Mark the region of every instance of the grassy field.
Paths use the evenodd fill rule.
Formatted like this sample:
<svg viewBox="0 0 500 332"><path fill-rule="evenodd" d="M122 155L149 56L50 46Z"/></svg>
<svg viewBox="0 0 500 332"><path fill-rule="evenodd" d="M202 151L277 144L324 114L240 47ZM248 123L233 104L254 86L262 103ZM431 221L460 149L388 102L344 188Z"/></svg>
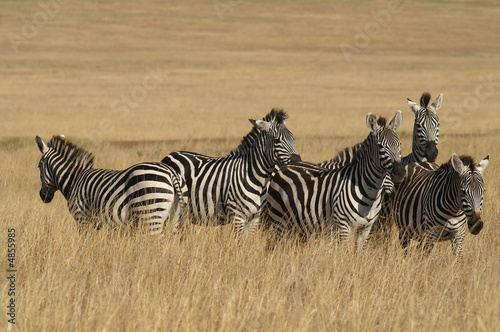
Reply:
<svg viewBox="0 0 500 332"><path fill-rule="evenodd" d="M500 95L500 8L496 1L239 1L97 1L60 3L53 1L0 1L0 42L0 210L5 271L8 267L7 247L8 229L14 228L16 236L16 325L8 324L9 282L1 282L3 326L12 331L164 331L168 330L225 331L283 330L374 331L495 331L500 325L500 215L499 192L500 121L497 114ZM51 204L45 206L39 198L38 150L34 140L36 133L46 140L60 132L95 155L95 167L120 169L142 161L158 161L171 151L188 150L216 156L228 154L251 128L248 118L261 118L273 107L283 107L290 115L287 125L295 135L296 146L304 160L320 162L335 155L337 151L364 139L369 134L364 121L368 111L391 118L399 108L405 117L399 133L404 155L411 151L413 117L405 98L417 101L424 90L432 93L432 100L443 91L438 164L447 161L453 152L472 155L478 161L490 153L490 163L484 175L486 187L483 209L484 228L478 236L466 235L463 262L455 263L449 243L439 243L429 257L403 256L394 231L387 237L374 239L362 254L320 239L301 246L286 244L271 252L265 250L265 233L240 247L228 227L203 228L192 226L183 242L168 233L162 240L107 229L81 237L60 193Z"/></svg>

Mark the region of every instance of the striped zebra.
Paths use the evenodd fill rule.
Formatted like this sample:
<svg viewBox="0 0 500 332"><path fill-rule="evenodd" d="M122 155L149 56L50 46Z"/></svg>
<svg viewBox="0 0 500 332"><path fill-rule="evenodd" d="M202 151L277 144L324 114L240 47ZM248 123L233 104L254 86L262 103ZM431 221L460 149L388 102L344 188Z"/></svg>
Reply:
<svg viewBox="0 0 500 332"><path fill-rule="evenodd" d="M395 131L402 123L402 112L398 111L387 127L385 118L376 119L372 112L368 114L366 121L370 133L356 154L352 163L338 169L327 169L311 163L296 163L283 167L272 177L268 194L268 209L269 219L266 227L271 227L279 239L287 232L297 233L304 240L312 234L335 231L339 231L340 241L352 236L356 239L358 247L364 247L374 220L380 209L382 186L386 172L391 172L394 182L401 182L406 174L401 164L400 143Z"/></svg>
<svg viewBox="0 0 500 332"><path fill-rule="evenodd" d="M427 253L431 251L436 241L450 240L453 251L460 260L462 253L462 244L466 230L465 225L467 224L470 234L478 235L484 225L480 215L485 187L482 176L489 162L489 155L478 164L469 156L460 156L453 154L448 162L440 166L427 162L413 163L407 166L407 177L399 186L392 204L395 220L398 227L400 240L403 248L407 247L412 239L418 239Z"/></svg>
<svg viewBox="0 0 500 332"><path fill-rule="evenodd" d="M436 111L442 107L443 96L442 92L429 106L431 96L428 92L424 92L420 99L420 106L416 103L408 99L408 105L415 115L413 134L412 152L401 160L404 167L410 163L423 161L434 162L438 155L438 151L437 147L439 136L439 118Z"/></svg>
<svg viewBox="0 0 500 332"><path fill-rule="evenodd" d="M40 197L44 203L50 203L53 199L55 192L60 190L67 201L68 207L70 212L77 222L79 230L83 232L93 225L99 229L103 222L116 227L125 228L133 225L137 226L144 225L151 235L162 233L165 220L171 216L174 229L187 204L187 189L182 179L169 167L161 163L140 163L121 171L93 168L94 158L89 152L69 142L62 136L54 136L47 144L37 135L36 142L42 155L39 164L41 183Z"/></svg>
<svg viewBox="0 0 500 332"><path fill-rule="evenodd" d="M170 166L184 178L189 192L191 211L195 219L195 223L207 222L209 218L215 217L220 225L232 222L236 231L243 237L247 237L255 231L259 223L261 206L265 201L267 194L267 183L276 165L281 166L286 165L293 161L300 161L300 157L294 145L293 135L284 124L288 116L283 110L273 109L261 120L249 120L253 125L252 129L243 139L237 149L233 151L227 156L218 158L207 156L192 152L173 152L165 157L162 162Z"/></svg>
<svg viewBox="0 0 500 332"><path fill-rule="evenodd" d="M443 97L442 92L430 106L429 104L431 96L428 92L424 92L420 99L420 107L408 98L408 105L415 115L413 134L412 152L406 156L401 158L402 165L405 166L412 162L425 161L434 162L438 154L437 146L439 135L439 119L436 112L441 108ZM353 161L354 157L361 147L362 143L359 143L351 147L348 147L341 151L338 155L331 159L320 163L318 165L325 168L334 169L348 165Z"/></svg>
<svg viewBox="0 0 500 332"><path fill-rule="evenodd" d="M436 112L442 107L443 95L442 93L429 105L431 98L430 93L424 92L420 99L420 106L407 97L408 106L413 112L415 116L413 131L412 152L406 156L401 158L401 162L403 166L407 165L414 162L425 161L433 162L436 160L438 153L437 145L439 136L439 118ZM387 175L383 184L382 205L378 218L378 223L387 224L387 220L390 216L391 212L391 203L394 193L394 186L389 175ZM342 150L335 158L317 164L323 167L331 169L339 168L347 165L351 163L355 155L361 146L361 142L351 147Z"/></svg>

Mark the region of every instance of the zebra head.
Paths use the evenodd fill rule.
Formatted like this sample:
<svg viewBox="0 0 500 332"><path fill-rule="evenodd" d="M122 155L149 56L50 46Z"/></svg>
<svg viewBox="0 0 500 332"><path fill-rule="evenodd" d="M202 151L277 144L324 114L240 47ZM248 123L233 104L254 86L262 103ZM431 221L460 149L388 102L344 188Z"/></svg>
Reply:
<svg viewBox="0 0 500 332"><path fill-rule="evenodd" d="M67 141L64 135L54 136L47 144L37 135L35 139L42 156L39 162L40 176L42 186L40 192L40 197L44 203L50 203L52 200L56 191L61 190L65 196L68 194L69 184L68 184L70 176L80 169L88 169L93 167L93 156L83 149L78 147Z"/></svg>
<svg viewBox="0 0 500 332"><path fill-rule="evenodd" d="M429 103L431 96L428 92L424 92L420 99L420 105L408 99L408 105L415 115L415 119L413 133L413 151L416 155L417 160L423 160L424 157L428 162L433 162L436 160L438 153L437 145L439 136L439 119L437 115L437 110L441 108L443 97L442 92L430 106Z"/></svg>
<svg viewBox="0 0 500 332"><path fill-rule="evenodd" d="M483 227L483 222L481 219L481 210L485 188L482 176L489 162L489 155L476 165L471 157L467 156L463 156L461 157L456 154L452 154L450 162L455 171L458 173L460 180L460 200L461 208L464 212L467 218L468 227L471 234L476 235L480 232Z"/></svg>
<svg viewBox="0 0 500 332"><path fill-rule="evenodd" d="M40 197L44 203L50 203L52 200L56 191L58 190L57 185L54 178L53 169L48 166L50 157L53 153L53 149L49 148L45 142L37 135L35 139L39 149L42 154L42 158L40 159L38 167L40 172L40 177L42 186L40 192Z"/></svg>
<svg viewBox="0 0 500 332"><path fill-rule="evenodd" d="M272 109L270 113L261 120L249 120L257 130L263 134L264 144L263 143L264 154L268 157L272 164L271 166L277 165L281 167L290 163L291 162L301 161L300 156L295 147L293 134L288 129L285 124L285 122L288 117L286 113L282 110Z"/></svg>
<svg viewBox="0 0 500 332"><path fill-rule="evenodd" d="M380 117L377 121L376 117L373 113L369 113L366 120L368 129L369 128L378 148L373 157L377 164L387 172L391 174L391 178L394 183L398 183L402 182L406 174L406 170L401 163L401 159L400 140L395 132L400 126L402 122L402 112L398 111L387 127L385 118ZM387 191L387 187L383 190Z"/></svg>

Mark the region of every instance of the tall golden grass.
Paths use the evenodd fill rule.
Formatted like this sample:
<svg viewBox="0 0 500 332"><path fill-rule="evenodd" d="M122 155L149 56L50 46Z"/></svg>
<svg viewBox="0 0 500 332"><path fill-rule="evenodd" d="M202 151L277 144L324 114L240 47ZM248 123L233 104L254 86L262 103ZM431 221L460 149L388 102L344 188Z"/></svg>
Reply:
<svg viewBox="0 0 500 332"><path fill-rule="evenodd" d="M276 330L388 331L415 330L494 331L500 326L500 216L499 191L500 122L497 115L500 47L496 33L500 30L500 10L495 1L403 2L401 11L348 63L339 48L340 42L354 43L355 29L375 20L372 12L386 9L389 2L344 1L200 2L68 2L15 53L6 37L0 40L0 117L0 221L6 263L7 228L16 228L16 325L7 324L8 282L0 283L4 323L12 331L55 331ZM39 199L40 181L37 166L40 155L33 138L37 133L47 140L60 132L95 155L95 167L121 169L142 161L158 161L171 151L188 150L215 156L227 155L250 129L247 118L260 118L276 105L291 113L287 125L295 135L297 149L304 160L320 162L366 137L365 115L370 112L391 118L399 108L405 114L400 134L403 155L411 151L413 116L406 103L407 96L416 101L426 89L434 98L443 91L438 164L448 160L452 152L471 155L479 160L490 153L490 163L484 175L486 187L483 210L484 228L478 236L466 235L463 261L456 263L448 241L437 245L428 258L416 253L404 256L395 233L371 239L365 252L354 252L349 245L336 246L324 238L301 245L286 242L267 252L265 232L240 245L228 227L190 227L183 241L167 232L162 239L105 228L81 237L60 193L48 206ZM37 1L1 2L0 36L21 32L25 21L41 10ZM113 103L142 85L149 69L158 68L165 74L159 84L126 113L114 112ZM491 74L490 94L479 98L476 89ZM213 4L228 4L221 18ZM90 135L100 129L98 140Z"/></svg>
<svg viewBox="0 0 500 332"><path fill-rule="evenodd" d="M324 238L301 245L286 242L271 251L266 251L266 233L258 233L255 239L241 244L234 238L230 227L208 227L190 226L182 241L169 233L160 239L143 234L118 231L105 228L81 237L60 193L48 206L38 198L39 182L36 164L40 155L33 140L23 140L5 143L1 153L4 171L6 164L16 166L9 176L4 176L1 212L3 226L16 229L18 282L16 299L18 304L17 326L20 330L37 331L76 330L82 331L161 330L404 330L494 330L499 322L500 294L499 226L497 221L500 207L494 198L498 196L498 167L493 158L485 174L486 191L483 216L486 221L483 231L477 236L467 235L464 247L464 260L456 264L449 242L438 244L428 258L415 253L405 256L400 248L395 230L385 237L374 237L365 252L356 252L348 245L338 246ZM114 153L117 164L127 163L130 156L140 151L146 159L159 160L158 151L167 151L166 144L145 143L134 148L111 145L95 148L96 166L105 166L99 161ZM499 152L493 138L475 141L490 148L493 157ZM217 145L227 152L239 142L233 140ZM467 139L457 139L456 145L467 145ZM201 150L209 150L211 143L206 141ZM440 150L443 156L449 154L449 147ZM1 292L6 295L7 290L4 282ZM324 140L322 144L330 144L332 140ZM303 145L297 140L298 147L304 149Z"/></svg>

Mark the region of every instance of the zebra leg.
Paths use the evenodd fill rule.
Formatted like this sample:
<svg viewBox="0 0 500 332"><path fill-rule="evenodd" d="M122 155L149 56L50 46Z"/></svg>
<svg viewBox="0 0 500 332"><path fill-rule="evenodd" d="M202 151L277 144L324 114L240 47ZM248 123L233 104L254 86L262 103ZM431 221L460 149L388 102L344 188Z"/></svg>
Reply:
<svg viewBox="0 0 500 332"><path fill-rule="evenodd" d="M462 226L457 233L451 239L452 250L456 257L457 261L458 261L462 260L463 256L462 251L462 246L465 234L465 223L463 228Z"/></svg>
<svg viewBox="0 0 500 332"><path fill-rule="evenodd" d="M356 233L357 237L357 247L358 251L361 250L365 250L370 234L372 227L373 223L369 225L363 226L359 228L358 229Z"/></svg>
<svg viewBox="0 0 500 332"><path fill-rule="evenodd" d="M94 226L96 226L92 219L93 218L82 217L84 216L78 216L80 217L75 217L75 219L77 223L77 227L80 235L84 236L87 235L88 231L93 228L95 228L98 230L100 229L100 225L97 225L97 227Z"/></svg>
<svg viewBox="0 0 500 332"><path fill-rule="evenodd" d="M260 219L260 217L259 213L256 213L251 216L245 223L242 227L241 233L242 239L251 239L254 235L258 227Z"/></svg>
<svg viewBox="0 0 500 332"><path fill-rule="evenodd" d="M427 237L424 237L419 243L418 248L422 251L425 256L428 256L432 250L436 241L437 237L433 234L431 234Z"/></svg>
<svg viewBox="0 0 500 332"><path fill-rule="evenodd" d="M188 205L185 200L180 200L176 199L172 207L172 210L169 218L171 222L170 223L172 227L172 233L175 235L180 234L181 238L182 238L188 222L188 215L189 209Z"/></svg>
<svg viewBox="0 0 500 332"><path fill-rule="evenodd" d="M184 231L188 221L189 203L189 196L187 188L183 179L176 173L172 173L172 182L174 190L175 195L171 213L170 214L172 228L173 235L180 234L182 240Z"/></svg>
<svg viewBox="0 0 500 332"><path fill-rule="evenodd" d="M229 219L231 220L232 219L234 227L234 230L235 236L241 240L243 240L247 238L248 234L250 228L248 219L246 217L238 215L233 215L233 217Z"/></svg>
<svg viewBox="0 0 500 332"><path fill-rule="evenodd" d="M403 250L407 248L409 245L411 241L410 237L409 236L406 231L400 231L399 234L399 240Z"/></svg>

